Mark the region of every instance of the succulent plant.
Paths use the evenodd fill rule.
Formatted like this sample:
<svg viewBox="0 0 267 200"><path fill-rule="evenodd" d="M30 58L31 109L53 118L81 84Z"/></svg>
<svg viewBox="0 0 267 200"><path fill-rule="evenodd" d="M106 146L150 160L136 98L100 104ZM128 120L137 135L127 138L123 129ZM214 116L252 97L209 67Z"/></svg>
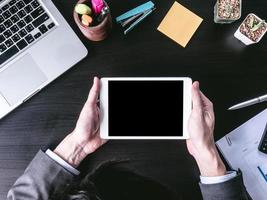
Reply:
<svg viewBox="0 0 267 200"><path fill-rule="evenodd" d="M265 20L260 21L258 24L253 23L253 25L251 27L251 31L254 31L252 32L256 31L263 26L264 26ZM253 21L254 21L254 20L253 19Z"/></svg>

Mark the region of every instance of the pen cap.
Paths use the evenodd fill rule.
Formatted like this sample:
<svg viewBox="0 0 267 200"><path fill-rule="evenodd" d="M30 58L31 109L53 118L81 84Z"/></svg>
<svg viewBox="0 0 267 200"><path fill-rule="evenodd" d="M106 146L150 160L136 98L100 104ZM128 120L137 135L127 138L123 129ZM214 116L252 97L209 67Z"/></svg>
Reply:
<svg viewBox="0 0 267 200"><path fill-rule="evenodd" d="M73 15L75 22L80 30L86 38L92 41L101 41L105 39L108 35L110 32L112 28L112 19L110 11L110 8L109 11L102 20L100 23L94 26L87 26L83 25L79 16L75 11L73 11ZM87 4L90 1L86 0L80 0L76 3L78 4L82 4L83 3ZM107 3L104 1L103 1L105 5L106 6L108 7Z"/></svg>

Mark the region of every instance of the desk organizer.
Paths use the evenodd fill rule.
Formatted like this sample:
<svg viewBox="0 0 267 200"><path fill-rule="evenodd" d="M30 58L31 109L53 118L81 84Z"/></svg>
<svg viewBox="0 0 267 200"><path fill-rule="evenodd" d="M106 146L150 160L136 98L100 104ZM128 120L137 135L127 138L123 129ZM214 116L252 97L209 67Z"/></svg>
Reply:
<svg viewBox="0 0 267 200"><path fill-rule="evenodd" d="M250 13L241 24L235 33L234 36L245 44L248 45L254 44L259 42L265 34L267 30L267 23L254 14Z"/></svg>
<svg viewBox="0 0 267 200"><path fill-rule="evenodd" d="M214 8L214 22L217 23L225 24L226 23L231 23L241 18L241 8L242 0L217 0L217 1Z"/></svg>
<svg viewBox="0 0 267 200"><path fill-rule="evenodd" d="M99 41L103 40L107 37L109 33L112 28L112 18L110 12L108 13L102 21L94 26L87 26L83 25L79 16L75 11L73 11L73 15L75 22L79 28L80 30L86 38L92 41ZM83 3L89 5L91 8L90 1L88 0L80 0L76 3L78 4L82 4ZM106 2L105 1L106 6L108 6Z"/></svg>

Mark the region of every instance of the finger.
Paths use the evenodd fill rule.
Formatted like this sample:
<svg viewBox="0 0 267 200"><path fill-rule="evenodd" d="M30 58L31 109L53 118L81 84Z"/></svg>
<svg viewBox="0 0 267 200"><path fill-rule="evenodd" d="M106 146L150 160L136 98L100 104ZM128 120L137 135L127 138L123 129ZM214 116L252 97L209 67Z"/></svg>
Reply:
<svg viewBox="0 0 267 200"><path fill-rule="evenodd" d="M213 103L201 92L200 92L202 100L203 100L204 105L206 109L206 112L204 113L209 114L207 115L211 118L209 119L214 119L215 117L213 107Z"/></svg>
<svg viewBox="0 0 267 200"><path fill-rule="evenodd" d="M192 98L193 106L193 110L198 109L202 110L203 108L203 103L200 92L199 87L199 82L195 81L192 86Z"/></svg>
<svg viewBox="0 0 267 200"><path fill-rule="evenodd" d="M87 100L89 104L96 104L97 102L100 90L100 80L96 77L94 77L94 80L92 88L91 88L88 96L88 100Z"/></svg>
<svg viewBox="0 0 267 200"><path fill-rule="evenodd" d="M213 104L200 90L200 94L203 102L205 106L206 106L210 108L214 107L213 106Z"/></svg>

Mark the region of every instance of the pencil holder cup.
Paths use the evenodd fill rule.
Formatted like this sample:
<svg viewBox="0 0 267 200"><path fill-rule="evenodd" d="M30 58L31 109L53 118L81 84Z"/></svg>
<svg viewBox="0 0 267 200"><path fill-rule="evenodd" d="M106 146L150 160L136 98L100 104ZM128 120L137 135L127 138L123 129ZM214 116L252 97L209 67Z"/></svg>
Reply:
<svg viewBox="0 0 267 200"><path fill-rule="evenodd" d="M79 28L80 30L86 38L92 41L101 41L105 39L108 35L110 32L112 28L112 18L110 12L108 12L101 22L97 23L95 23L91 26L86 26L82 23L81 18L80 18L78 13L74 10L73 13L73 15L75 22ZM88 0L80 0L76 3L79 4L88 4L91 2ZM104 0L105 5L109 8L106 2Z"/></svg>

